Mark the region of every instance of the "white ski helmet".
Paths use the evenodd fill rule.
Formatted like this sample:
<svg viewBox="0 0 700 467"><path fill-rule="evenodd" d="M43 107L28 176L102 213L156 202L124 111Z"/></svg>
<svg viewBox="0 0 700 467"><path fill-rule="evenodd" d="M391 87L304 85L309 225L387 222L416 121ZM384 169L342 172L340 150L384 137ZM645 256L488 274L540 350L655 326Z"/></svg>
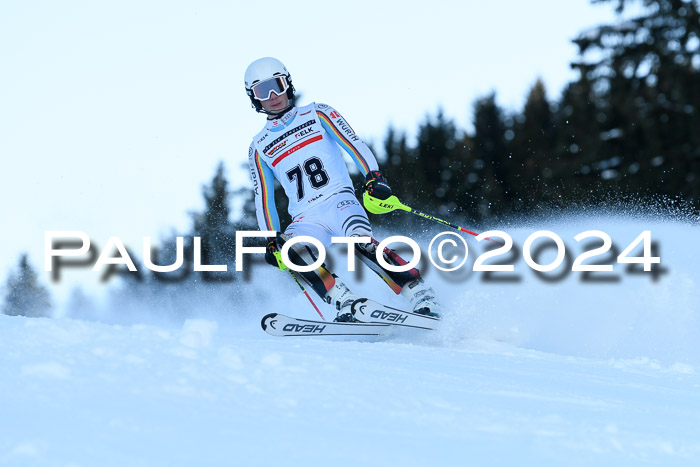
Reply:
<svg viewBox="0 0 700 467"><path fill-rule="evenodd" d="M265 57L254 61L250 64L246 70L244 78L246 91L251 101L252 106L257 112L270 113L262 108L261 100L269 98L271 92L280 93L285 91L289 100L289 107L294 106L295 90L292 84L291 76L282 62L272 57ZM268 81L270 82L259 86L258 85Z"/></svg>

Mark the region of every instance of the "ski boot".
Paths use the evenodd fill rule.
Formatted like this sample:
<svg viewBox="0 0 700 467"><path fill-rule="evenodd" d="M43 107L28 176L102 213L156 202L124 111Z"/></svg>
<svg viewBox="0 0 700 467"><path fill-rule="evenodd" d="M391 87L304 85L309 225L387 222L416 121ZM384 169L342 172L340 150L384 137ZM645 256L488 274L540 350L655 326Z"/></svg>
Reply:
<svg viewBox="0 0 700 467"><path fill-rule="evenodd" d="M328 292L325 299L327 303L335 306L338 311L337 315L334 320L334 322L356 322L358 321L354 316L352 312L352 304L360 297L352 293L346 285L339 280L334 273L335 282L334 286Z"/></svg>
<svg viewBox="0 0 700 467"><path fill-rule="evenodd" d="M419 314L440 318L441 307L436 296L436 294L432 287L428 286L422 278L418 278L407 283L402 287L401 295L408 300L410 304L413 308L412 312Z"/></svg>

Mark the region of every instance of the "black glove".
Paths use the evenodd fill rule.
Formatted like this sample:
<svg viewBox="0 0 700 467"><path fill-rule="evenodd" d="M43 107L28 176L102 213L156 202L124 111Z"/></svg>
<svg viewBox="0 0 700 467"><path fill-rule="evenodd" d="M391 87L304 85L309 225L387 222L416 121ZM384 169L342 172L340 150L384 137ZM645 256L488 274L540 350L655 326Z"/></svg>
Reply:
<svg viewBox="0 0 700 467"><path fill-rule="evenodd" d="M266 250L264 258L267 263L276 268L282 269L278 260L279 255L279 251L276 240L274 237L270 238L267 244Z"/></svg>
<svg viewBox="0 0 700 467"><path fill-rule="evenodd" d="M366 175L365 184L362 190L374 198L385 200L391 196L392 196L392 191L385 178L381 172L377 170L378 171L371 171Z"/></svg>

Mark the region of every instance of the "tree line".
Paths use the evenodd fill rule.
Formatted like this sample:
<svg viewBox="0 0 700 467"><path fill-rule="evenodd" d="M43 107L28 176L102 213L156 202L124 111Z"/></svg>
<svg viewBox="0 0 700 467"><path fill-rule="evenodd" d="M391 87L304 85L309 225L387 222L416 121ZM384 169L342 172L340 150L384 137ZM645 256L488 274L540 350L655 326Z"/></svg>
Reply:
<svg viewBox="0 0 700 467"><path fill-rule="evenodd" d="M410 145L404 132L390 129L384 141L385 167L393 188L410 203L420 206L433 206L441 213L451 213L478 223L492 223L517 215L531 215L542 208L557 209L633 198L641 202L657 196L667 203L682 203L697 210L700 206L700 23L697 2L677 0L645 0L643 15L612 25L602 25L581 34L573 41L579 48L579 58L570 66L578 71L578 79L568 84L558 99L549 98L543 83L539 80L532 85L523 108L514 112L498 107L495 93L479 98L473 106L473 132L462 131L440 112L420 125L416 144ZM632 2L619 0L617 8L620 13Z"/></svg>

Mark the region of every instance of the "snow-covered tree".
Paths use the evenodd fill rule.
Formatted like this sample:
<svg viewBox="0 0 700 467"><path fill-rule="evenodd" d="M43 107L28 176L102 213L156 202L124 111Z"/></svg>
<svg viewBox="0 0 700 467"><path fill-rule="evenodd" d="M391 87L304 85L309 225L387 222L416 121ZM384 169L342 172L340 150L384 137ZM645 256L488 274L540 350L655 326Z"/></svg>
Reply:
<svg viewBox="0 0 700 467"><path fill-rule="evenodd" d="M7 315L14 316L39 317L46 317L50 316L51 304L50 295L47 289L38 282L38 277L36 273L29 263L27 255L23 254L20 259L17 271L10 274L6 286L7 293L3 305L2 312Z"/></svg>

